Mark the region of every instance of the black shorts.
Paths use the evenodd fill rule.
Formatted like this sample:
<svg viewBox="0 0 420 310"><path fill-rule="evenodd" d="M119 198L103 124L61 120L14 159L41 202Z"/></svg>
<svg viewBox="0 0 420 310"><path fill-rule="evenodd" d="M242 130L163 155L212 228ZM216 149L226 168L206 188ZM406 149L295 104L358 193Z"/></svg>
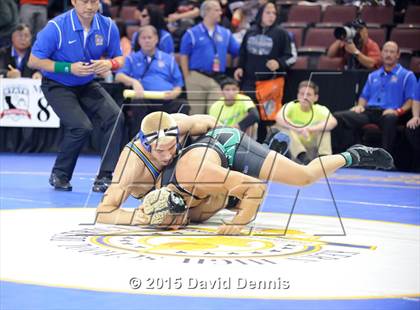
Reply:
<svg viewBox="0 0 420 310"><path fill-rule="evenodd" d="M263 164L270 151L268 147L263 146L238 129L230 128L226 128L229 132L215 135L215 137L210 137L206 134L198 139L183 151L197 147L210 147L219 153L223 167L227 168L258 178ZM229 164L228 153L231 154L233 158L232 164ZM226 149L232 149L233 146L235 150L234 155ZM232 140L232 134L230 134L233 130L235 138ZM220 144L216 143L217 140Z"/></svg>
<svg viewBox="0 0 420 310"><path fill-rule="evenodd" d="M242 132L242 137L237 149L234 160L232 170L240 172L253 177L259 178L260 173L262 166L270 151L268 147L265 147Z"/></svg>

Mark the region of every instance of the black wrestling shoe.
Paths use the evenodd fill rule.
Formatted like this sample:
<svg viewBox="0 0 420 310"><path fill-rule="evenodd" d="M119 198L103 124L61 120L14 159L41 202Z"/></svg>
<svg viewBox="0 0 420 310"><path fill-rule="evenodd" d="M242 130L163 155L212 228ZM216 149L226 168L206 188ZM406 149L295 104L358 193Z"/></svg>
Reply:
<svg viewBox="0 0 420 310"><path fill-rule="evenodd" d="M106 191L112 182L112 178L108 176L107 176L100 178L96 177L94 183L92 187L92 191L95 192L102 192L102 193Z"/></svg>
<svg viewBox="0 0 420 310"><path fill-rule="evenodd" d="M363 167L370 167L380 169L389 170L393 168L394 164L393 157L385 150L381 148L377 148L369 147L362 145L358 144L350 147L347 151L351 154L353 163L349 166L356 167L354 166Z"/></svg>
<svg viewBox="0 0 420 310"><path fill-rule="evenodd" d="M62 191L72 191L72 186L69 181L67 177L59 177L54 173L52 173L49 179L49 184L54 187L55 190Z"/></svg>
<svg viewBox="0 0 420 310"><path fill-rule="evenodd" d="M290 141L290 137L276 128L272 128L270 133L268 133L263 143L264 144L268 146L268 148L274 151L283 155L286 155L289 149Z"/></svg>
<svg viewBox="0 0 420 310"><path fill-rule="evenodd" d="M274 151L283 155L285 156L289 149L290 141L290 137L286 134L281 132L277 132L272 138L269 144L269 148Z"/></svg>

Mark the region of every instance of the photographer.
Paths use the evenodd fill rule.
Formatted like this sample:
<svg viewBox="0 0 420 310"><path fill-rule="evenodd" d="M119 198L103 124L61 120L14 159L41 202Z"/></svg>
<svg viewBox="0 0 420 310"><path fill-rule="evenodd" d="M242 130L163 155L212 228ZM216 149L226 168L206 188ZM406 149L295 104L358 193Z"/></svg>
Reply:
<svg viewBox="0 0 420 310"><path fill-rule="evenodd" d="M360 19L356 19L350 23L344 25L344 27L339 27L335 29L334 34L337 39L329 48L327 54L330 57L344 57L347 65L347 69L375 69L379 68L381 62L380 55L380 48L376 42L369 38L366 23Z"/></svg>

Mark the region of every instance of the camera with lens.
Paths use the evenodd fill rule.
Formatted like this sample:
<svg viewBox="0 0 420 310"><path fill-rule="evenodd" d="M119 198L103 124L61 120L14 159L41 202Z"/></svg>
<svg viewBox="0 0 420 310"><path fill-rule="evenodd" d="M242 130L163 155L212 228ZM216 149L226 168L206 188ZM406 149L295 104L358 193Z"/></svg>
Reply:
<svg viewBox="0 0 420 310"><path fill-rule="evenodd" d="M359 30L365 27L366 27L366 23L362 20L360 19L356 19L351 22L343 25L334 29L334 35L336 39L348 42L349 43L353 42L356 46L358 46L360 41L360 35L358 31Z"/></svg>
<svg viewBox="0 0 420 310"><path fill-rule="evenodd" d="M349 43L353 42L353 41L357 34L357 29L351 26L343 26L335 28L334 33L335 38L339 40L345 41Z"/></svg>

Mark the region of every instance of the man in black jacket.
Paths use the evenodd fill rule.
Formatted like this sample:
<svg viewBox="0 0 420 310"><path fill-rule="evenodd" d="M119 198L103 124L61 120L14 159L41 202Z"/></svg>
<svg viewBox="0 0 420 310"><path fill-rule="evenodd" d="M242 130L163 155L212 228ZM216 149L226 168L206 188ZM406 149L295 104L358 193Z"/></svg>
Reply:
<svg viewBox="0 0 420 310"><path fill-rule="evenodd" d="M42 78L41 74L37 71L32 69L27 66L28 59L30 54L32 37L31 32L28 26L24 24L19 24L15 29L12 34L12 46L5 48L0 49L0 74L7 78L18 78L22 77L35 78Z"/></svg>

